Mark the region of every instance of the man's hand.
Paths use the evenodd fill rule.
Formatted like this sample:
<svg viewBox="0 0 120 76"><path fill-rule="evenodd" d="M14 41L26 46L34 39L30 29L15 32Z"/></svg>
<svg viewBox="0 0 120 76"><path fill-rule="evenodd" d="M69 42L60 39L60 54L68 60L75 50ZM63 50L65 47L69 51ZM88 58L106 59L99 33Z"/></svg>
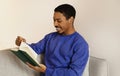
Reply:
<svg viewBox="0 0 120 76"><path fill-rule="evenodd" d="M39 68L39 66L34 66L27 62L26 64L31 68L36 71L45 73L46 69L46 66L42 64L41 63Z"/></svg>
<svg viewBox="0 0 120 76"><path fill-rule="evenodd" d="M17 36L15 43L17 46L21 46L20 45L22 41L25 42L27 41L22 37L21 36Z"/></svg>

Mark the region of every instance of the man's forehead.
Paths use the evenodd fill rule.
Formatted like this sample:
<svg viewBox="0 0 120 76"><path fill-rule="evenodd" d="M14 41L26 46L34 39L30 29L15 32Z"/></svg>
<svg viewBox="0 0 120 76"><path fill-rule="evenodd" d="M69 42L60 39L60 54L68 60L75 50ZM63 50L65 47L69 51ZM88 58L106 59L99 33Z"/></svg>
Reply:
<svg viewBox="0 0 120 76"><path fill-rule="evenodd" d="M57 20L61 20L62 19L66 17L61 13L54 13L53 19Z"/></svg>
<svg viewBox="0 0 120 76"><path fill-rule="evenodd" d="M55 18L55 17L52 19L57 20L61 20L61 18Z"/></svg>

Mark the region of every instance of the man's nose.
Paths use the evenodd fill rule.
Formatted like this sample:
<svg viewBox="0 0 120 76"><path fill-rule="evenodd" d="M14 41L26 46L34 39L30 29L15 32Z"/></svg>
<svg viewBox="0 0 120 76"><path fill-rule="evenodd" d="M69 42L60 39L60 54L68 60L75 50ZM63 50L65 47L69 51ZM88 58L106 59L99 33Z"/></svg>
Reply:
<svg viewBox="0 0 120 76"><path fill-rule="evenodd" d="M58 27L58 22L56 21L54 21L55 28L57 25Z"/></svg>

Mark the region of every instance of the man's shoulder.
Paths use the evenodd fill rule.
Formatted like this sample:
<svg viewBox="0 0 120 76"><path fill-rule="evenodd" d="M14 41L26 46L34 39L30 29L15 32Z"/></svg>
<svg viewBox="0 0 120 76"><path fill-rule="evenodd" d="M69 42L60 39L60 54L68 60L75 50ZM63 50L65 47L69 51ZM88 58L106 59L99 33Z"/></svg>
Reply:
<svg viewBox="0 0 120 76"><path fill-rule="evenodd" d="M56 35L58 33L56 32L50 32L52 33L48 33L46 36Z"/></svg>
<svg viewBox="0 0 120 76"><path fill-rule="evenodd" d="M75 37L76 41L81 42L86 42L87 44L86 38L85 40L84 35L83 37L80 33L76 32L76 39Z"/></svg>
<svg viewBox="0 0 120 76"><path fill-rule="evenodd" d="M76 38L79 39L83 39L84 41L84 38L80 33L76 32L75 35L76 33Z"/></svg>
<svg viewBox="0 0 120 76"><path fill-rule="evenodd" d="M52 32L47 34L46 33L45 37L50 38L58 34L56 33L58 32Z"/></svg>

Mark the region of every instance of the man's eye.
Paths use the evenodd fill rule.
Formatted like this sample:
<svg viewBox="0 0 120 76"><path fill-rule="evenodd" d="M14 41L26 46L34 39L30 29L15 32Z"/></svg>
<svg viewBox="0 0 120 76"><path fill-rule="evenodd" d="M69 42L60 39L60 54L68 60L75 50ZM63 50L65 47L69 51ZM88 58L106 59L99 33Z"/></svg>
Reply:
<svg viewBox="0 0 120 76"><path fill-rule="evenodd" d="M57 22L61 23L63 21L59 20Z"/></svg>

